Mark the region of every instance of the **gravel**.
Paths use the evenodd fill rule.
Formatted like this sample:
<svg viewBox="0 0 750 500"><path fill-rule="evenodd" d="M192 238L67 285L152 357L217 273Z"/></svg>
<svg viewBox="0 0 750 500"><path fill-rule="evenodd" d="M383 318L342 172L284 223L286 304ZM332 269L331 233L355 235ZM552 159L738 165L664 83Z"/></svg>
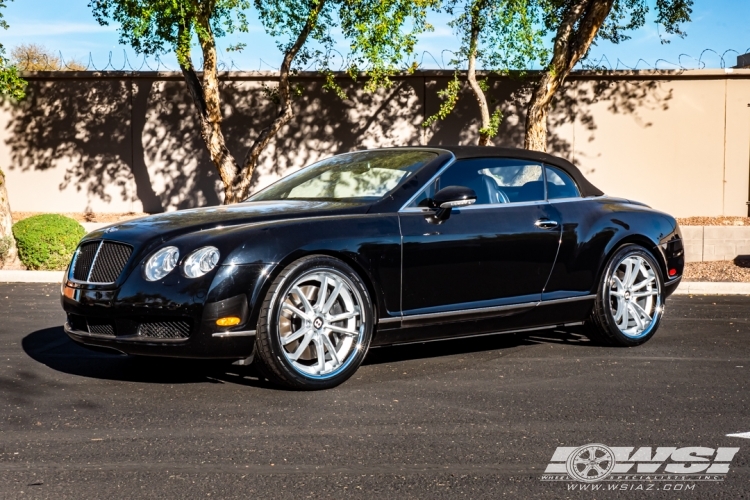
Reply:
<svg viewBox="0 0 750 500"><path fill-rule="evenodd" d="M734 261L694 262L690 263L686 263L683 276L683 281L714 282L750 282L750 260L736 260Z"/></svg>
<svg viewBox="0 0 750 500"><path fill-rule="evenodd" d="M703 217L698 216L696 217L677 218L677 222L682 226L727 226L725 225L733 226L750 226L750 217L729 216Z"/></svg>

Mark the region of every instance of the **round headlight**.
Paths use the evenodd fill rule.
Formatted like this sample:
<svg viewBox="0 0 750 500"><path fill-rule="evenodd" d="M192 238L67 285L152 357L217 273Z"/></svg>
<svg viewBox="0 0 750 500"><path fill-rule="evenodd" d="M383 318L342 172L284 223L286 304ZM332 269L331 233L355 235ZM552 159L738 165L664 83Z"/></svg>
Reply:
<svg viewBox="0 0 750 500"><path fill-rule="evenodd" d="M172 271L177 265L179 258L179 251L175 246L170 246L161 249L151 256L146 263L145 270L145 278L149 281L156 281L164 277Z"/></svg>
<svg viewBox="0 0 750 500"><path fill-rule="evenodd" d="M219 261L220 254L217 248L210 246L206 247L203 247L190 254L185 260L183 267L185 275L190 278L196 278L204 275L216 267Z"/></svg>

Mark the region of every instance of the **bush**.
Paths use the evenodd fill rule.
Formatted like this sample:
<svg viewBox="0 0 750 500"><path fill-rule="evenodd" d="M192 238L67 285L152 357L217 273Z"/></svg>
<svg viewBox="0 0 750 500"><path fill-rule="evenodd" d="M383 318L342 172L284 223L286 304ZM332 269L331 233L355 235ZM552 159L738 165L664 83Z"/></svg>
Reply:
<svg viewBox="0 0 750 500"><path fill-rule="evenodd" d="M79 241L86 233L83 227L76 221L70 218L55 214L43 214L22 220L12 226L12 231L17 243L20 261L29 269L36 270L64 270L70 261Z"/></svg>

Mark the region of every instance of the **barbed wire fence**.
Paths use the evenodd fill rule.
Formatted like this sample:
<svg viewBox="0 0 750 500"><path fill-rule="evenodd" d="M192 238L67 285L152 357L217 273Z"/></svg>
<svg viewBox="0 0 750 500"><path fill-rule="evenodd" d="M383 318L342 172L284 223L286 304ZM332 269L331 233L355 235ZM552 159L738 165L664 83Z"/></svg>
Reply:
<svg viewBox="0 0 750 500"><path fill-rule="evenodd" d="M25 59L11 61L22 70L61 71L93 71L98 72L115 71L119 72L126 71L134 72L153 71L179 71L179 68L165 63L159 55L148 56L144 55L137 56L133 62L124 48L121 60L118 64L111 50L104 65L97 65L93 53L89 53L87 61L83 63L75 59L66 60L61 51L57 57L46 54L35 54ZM625 63L618 57L614 65L606 55L581 61L578 69L590 69L606 71L629 70L681 70L706 69L710 63L709 58L718 58L719 69L732 67L737 56L750 52L748 47L743 53L731 48L720 53L712 49L704 49L698 57L683 53L679 55L676 62L660 58L652 64L640 57L633 67ZM417 69L437 69L424 64L437 66L439 70L454 69L452 62L457 54L446 48L439 55L439 60L432 52L425 50L419 55ZM259 58L257 69L238 66L232 58L228 60L220 59L217 66L220 71L260 71L264 70L278 71L278 67ZM338 51L332 56L328 54L328 62L337 62L338 71L343 71L349 66L345 56ZM300 70L307 71L320 69L319 62L313 61ZM199 59L198 70L202 69L203 62ZM446 59L446 53L451 55Z"/></svg>

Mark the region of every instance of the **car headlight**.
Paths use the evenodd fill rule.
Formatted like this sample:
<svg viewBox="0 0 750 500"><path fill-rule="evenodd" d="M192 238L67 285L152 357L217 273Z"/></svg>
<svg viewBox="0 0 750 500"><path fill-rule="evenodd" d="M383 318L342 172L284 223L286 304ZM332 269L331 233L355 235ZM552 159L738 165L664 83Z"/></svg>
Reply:
<svg viewBox="0 0 750 500"><path fill-rule="evenodd" d="M185 275L190 278L196 278L204 275L216 267L219 261L220 254L217 248L210 246L206 247L203 247L191 253L185 260L183 267Z"/></svg>
<svg viewBox="0 0 750 500"><path fill-rule="evenodd" d="M145 270L145 278L149 281L156 281L163 278L173 270L177 265L179 258L179 249L173 246L169 246L161 249L151 256L146 263Z"/></svg>

